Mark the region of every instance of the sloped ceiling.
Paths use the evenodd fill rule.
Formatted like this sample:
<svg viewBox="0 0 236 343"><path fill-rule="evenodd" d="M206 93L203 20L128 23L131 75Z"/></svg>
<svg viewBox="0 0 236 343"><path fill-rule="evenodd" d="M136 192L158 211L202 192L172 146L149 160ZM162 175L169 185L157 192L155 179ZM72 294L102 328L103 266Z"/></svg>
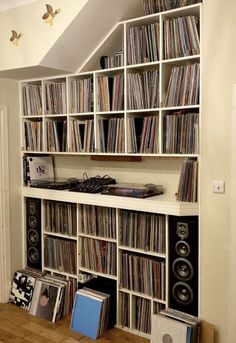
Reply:
<svg viewBox="0 0 236 343"><path fill-rule="evenodd" d="M141 1L133 0L64 0L50 1L54 8L62 8L61 12L55 20L53 27L48 27L41 19L42 9L45 9L45 2L40 0L39 1L23 6L27 13L35 13L36 9L41 20L36 25L41 25L41 33L34 40L32 32L36 24L30 20L24 23L28 29L22 37L22 44L15 49L14 53L20 55L20 63L14 63L14 58L11 65L5 55L5 65L1 63L4 53L1 48L0 55L0 77L18 79L37 78L47 76L77 72L86 60L92 53L103 39L119 21L134 17L142 14ZM19 25L20 8L8 11L0 13L0 21L2 15L6 13L4 19L9 31L10 27L7 18L14 18ZM30 39L30 46L26 46L26 39ZM63 21L63 15L67 15L67 19ZM14 48L8 46L8 50L11 49L11 54Z"/></svg>

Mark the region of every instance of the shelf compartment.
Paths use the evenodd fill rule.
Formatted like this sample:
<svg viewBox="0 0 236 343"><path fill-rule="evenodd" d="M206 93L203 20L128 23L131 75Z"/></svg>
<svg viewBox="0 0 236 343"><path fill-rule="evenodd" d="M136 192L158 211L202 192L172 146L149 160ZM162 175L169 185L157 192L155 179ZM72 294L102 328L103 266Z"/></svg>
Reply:
<svg viewBox="0 0 236 343"><path fill-rule="evenodd" d="M119 254L120 262L120 284L121 288L125 288L142 294L142 293L152 297L158 299L165 301L166 292L165 285L165 272L166 266L165 261L156 259L153 257L149 257L140 254L134 253L129 253L124 251ZM142 274L142 279L140 277Z"/></svg>
<svg viewBox="0 0 236 343"><path fill-rule="evenodd" d="M100 273L115 276L117 275L116 264L116 260L117 254L116 250L117 248L116 243L114 243L102 240L96 240L96 238L91 239L86 237L81 237L81 247L80 251L83 251L83 254L81 254L81 267Z"/></svg>
<svg viewBox="0 0 236 343"><path fill-rule="evenodd" d="M80 231L79 235L85 237L90 237L102 240L102 239L107 240L112 242L116 242L116 209L108 207L95 206L85 205L85 204L80 206L80 219L81 217L79 228L80 226Z"/></svg>

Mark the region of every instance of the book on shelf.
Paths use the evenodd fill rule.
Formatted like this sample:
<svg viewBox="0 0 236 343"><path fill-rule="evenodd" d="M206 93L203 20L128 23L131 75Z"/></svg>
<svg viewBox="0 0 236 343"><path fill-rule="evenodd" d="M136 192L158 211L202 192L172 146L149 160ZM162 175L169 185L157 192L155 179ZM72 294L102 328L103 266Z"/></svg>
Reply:
<svg viewBox="0 0 236 343"><path fill-rule="evenodd" d="M72 314L70 328L75 331L87 336L93 339L96 339L103 334L107 327L108 323L109 305L110 299L110 295L87 288L83 288L76 292Z"/></svg>

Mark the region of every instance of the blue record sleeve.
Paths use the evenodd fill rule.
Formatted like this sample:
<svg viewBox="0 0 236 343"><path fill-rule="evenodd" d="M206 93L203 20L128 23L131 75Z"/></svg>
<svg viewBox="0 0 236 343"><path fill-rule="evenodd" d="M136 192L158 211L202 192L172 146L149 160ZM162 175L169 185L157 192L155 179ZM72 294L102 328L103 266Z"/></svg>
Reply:
<svg viewBox="0 0 236 343"><path fill-rule="evenodd" d="M102 307L103 303L102 299L97 298L92 296L88 294L81 293L78 291L75 296L73 310L71 320L70 328L75 331L85 335L93 339L97 338L99 334L100 320Z"/></svg>

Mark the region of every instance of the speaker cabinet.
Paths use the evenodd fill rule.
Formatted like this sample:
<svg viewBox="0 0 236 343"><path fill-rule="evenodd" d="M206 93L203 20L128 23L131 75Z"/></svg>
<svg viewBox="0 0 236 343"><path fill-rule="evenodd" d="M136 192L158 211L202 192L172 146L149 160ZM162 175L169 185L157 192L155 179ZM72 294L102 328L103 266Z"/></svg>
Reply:
<svg viewBox="0 0 236 343"><path fill-rule="evenodd" d="M41 200L33 198L26 198L26 238L27 244L26 242L27 252L27 266L30 267L41 270L42 266L41 247Z"/></svg>
<svg viewBox="0 0 236 343"><path fill-rule="evenodd" d="M169 307L198 317L198 217L178 217L170 216L169 223Z"/></svg>

